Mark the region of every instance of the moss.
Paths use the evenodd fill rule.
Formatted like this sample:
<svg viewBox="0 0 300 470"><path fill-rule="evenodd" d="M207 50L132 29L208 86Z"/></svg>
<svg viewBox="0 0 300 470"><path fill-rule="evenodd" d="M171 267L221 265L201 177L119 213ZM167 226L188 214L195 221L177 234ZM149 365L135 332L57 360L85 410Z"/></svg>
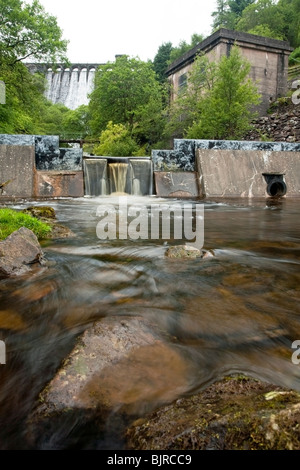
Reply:
<svg viewBox="0 0 300 470"><path fill-rule="evenodd" d="M222 450L267 450L300 449L300 399L300 394L292 390L288 390L242 375L225 377L198 394L180 400L159 410L151 415L142 423L133 424L127 431L127 436L128 449L143 450L154 449L177 450L205 450L209 449Z"/></svg>
<svg viewBox="0 0 300 470"><path fill-rule="evenodd" d="M25 227L33 231L39 240L47 238L47 234L51 233L51 229L50 225L35 218L28 214L18 211L11 209L3 208L5 209L0 209L0 239L4 239L8 236L15 231L20 229L21 227Z"/></svg>
<svg viewBox="0 0 300 470"><path fill-rule="evenodd" d="M32 206L27 208L22 211L23 213L28 214L39 219L56 219L56 216L55 211L52 207L48 206Z"/></svg>

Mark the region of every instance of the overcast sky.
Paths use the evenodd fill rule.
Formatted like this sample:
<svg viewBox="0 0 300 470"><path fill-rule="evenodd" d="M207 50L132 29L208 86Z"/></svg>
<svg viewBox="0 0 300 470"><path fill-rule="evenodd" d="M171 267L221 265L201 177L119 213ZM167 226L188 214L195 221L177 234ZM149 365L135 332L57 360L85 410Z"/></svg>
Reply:
<svg viewBox="0 0 300 470"><path fill-rule="evenodd" d="M95 0L40 0L47 13L57 17L58 24L63 31L63 38L69 40L68 57L71 62L104 63L115 60L115 54L125 54L131 57L139 57L142 61L153 60L160 45L169 41L176 47L182 39L189 42L193 33L207 35L211 34L212 19L211 14L216 8L216 1L200 0Z"/></svg>

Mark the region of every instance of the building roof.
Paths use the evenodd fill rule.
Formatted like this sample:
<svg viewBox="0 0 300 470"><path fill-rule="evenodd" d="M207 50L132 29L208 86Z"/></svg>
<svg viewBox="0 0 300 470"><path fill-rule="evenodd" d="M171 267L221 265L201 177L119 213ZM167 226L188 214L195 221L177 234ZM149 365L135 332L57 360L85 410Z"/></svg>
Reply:
<svg viewBox="0 0 300 470"><path fill-rule="evenodd" d="M246 44L250 47L254 47L268 51L277 50L278 53L283 52L290 54L293 50L288 42L280 40L238 31L221 28L188 51L175 61L168 67L166 72L167 76L171 75L185 66L193 62L199 51L208 52L221 42L232 43L232 44L236 43L239 45Z"/></svg>

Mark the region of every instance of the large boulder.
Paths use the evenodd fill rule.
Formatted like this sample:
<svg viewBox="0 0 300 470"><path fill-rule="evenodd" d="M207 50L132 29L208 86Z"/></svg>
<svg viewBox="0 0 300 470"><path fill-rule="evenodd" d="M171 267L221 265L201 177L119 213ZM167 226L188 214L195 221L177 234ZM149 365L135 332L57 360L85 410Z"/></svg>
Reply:
<svg viewBox="0 0 300 470"><path fill-rule="evenodd" d="M153 409L153 402L167 403L177 398L188 388L187 365L176 349L162 340L165 333L159 331L156 325L141 317L121 317L117 316L104 318L96 322L82 334L78 338L75 346L53 378L40 394L37 405L29 417L27 431L28 445L36 449L66 449L72 446L79 447L90 436L91 428L99 441L98 445L107 446L105 439L109 439L109 443L119 439L126 422L140 414L141 410L146 411ZM119 423L115 426L107 426L107 420L116 419ZM164 375L161 374L161 366L165 371Z"/></svg>
<svg viewBox="0 0 300 470"><path fill-rule="evenodd" d="M179 450L187 451L196 450L300 450L300 432L299 428L300 410L300 395L298 391L287 389L249 377L242 375L232 375L220 379L199 393L192 396L179 399L134 422L127 431L127 450L164 450L168 451Z"/></svg>
<svg viewBox="0 0 300 470"><path fill-rule="evenodd" d="M10 235L4 240L0 242L0 277L8 277L22 274L29 270L31 265L43 261L43 253L36 235L30 230L24 227L22 227Z"/></svg>

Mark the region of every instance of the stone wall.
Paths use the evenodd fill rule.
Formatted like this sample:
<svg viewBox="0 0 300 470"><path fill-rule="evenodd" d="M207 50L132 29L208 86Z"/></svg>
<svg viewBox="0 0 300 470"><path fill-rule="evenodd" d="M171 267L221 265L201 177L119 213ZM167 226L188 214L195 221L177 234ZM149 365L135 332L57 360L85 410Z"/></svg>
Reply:
<svg viewBox="0 0 300 470"><path fill-rule="evenodd" d="M10 135L2 134L0 137L0 185L4 185L0 190L0 196L13 197L40 198L38 197L80 197L84 195L83 169L82 170L83 154L82 149L63 148L59 148L59 136L21 135Z"/></svg>
<svg viewBox="0 0 300 470"><path fill-rule="evenodd" d="M245 137L246 139L251 140L268 139L277 142L300 142L300 104L296 105L289 103L290 99L286 99L286 101L281 105L275 108L274 112L271 113L266 116L262 116L253 122L253 128Z"/></svg>

